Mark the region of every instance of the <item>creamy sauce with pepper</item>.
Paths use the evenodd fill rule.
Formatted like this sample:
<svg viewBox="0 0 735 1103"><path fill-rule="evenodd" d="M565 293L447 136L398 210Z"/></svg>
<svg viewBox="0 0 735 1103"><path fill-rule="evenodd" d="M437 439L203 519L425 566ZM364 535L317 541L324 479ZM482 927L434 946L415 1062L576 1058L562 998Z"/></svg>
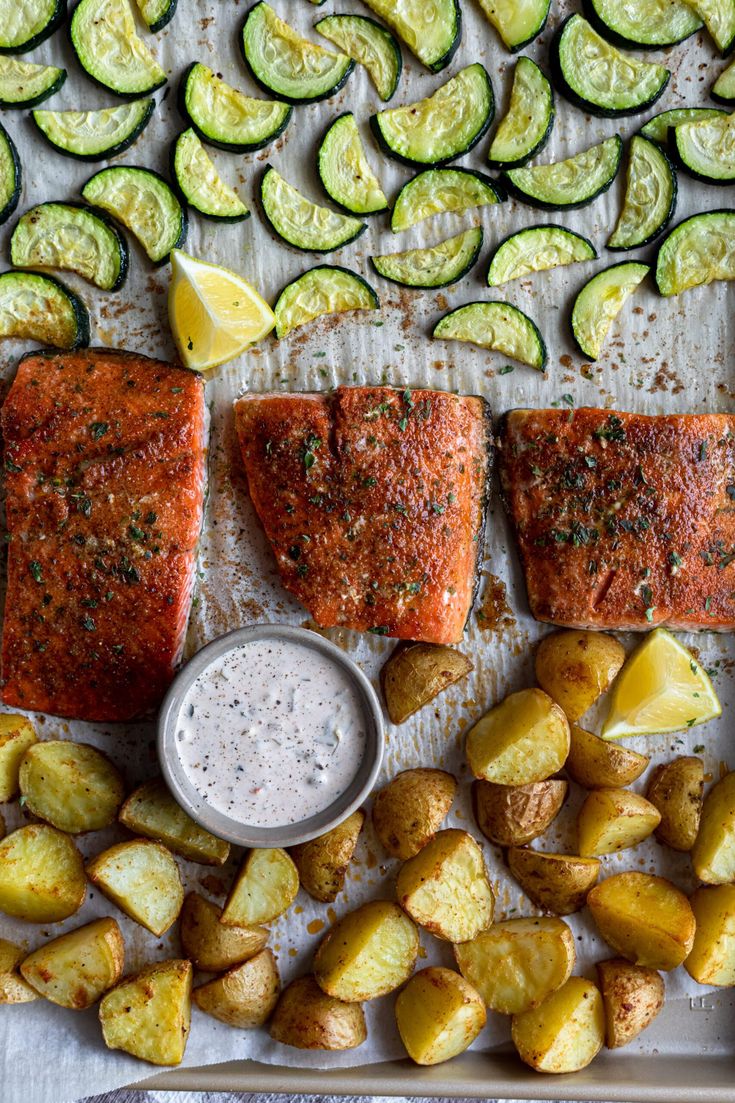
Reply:
<svg viewBox="0 0 735 1103"><path fill-rule="evenodd" d="M289 640L255 640L235 648L214 660L194 681L187 692L178 717L176 745L185 775L204 801L223 814L253 827L277 827L299 822L326 809L349 788L358 771L366 749L364 715L359 694L346 672L335 662L311 648Z"/></svg>

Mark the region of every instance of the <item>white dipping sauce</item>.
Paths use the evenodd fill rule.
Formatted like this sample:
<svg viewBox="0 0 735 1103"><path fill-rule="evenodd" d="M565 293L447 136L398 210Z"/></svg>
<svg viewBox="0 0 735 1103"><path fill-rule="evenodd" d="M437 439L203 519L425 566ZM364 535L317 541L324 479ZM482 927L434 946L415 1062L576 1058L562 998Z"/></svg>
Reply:
<svg viewBox="0 0 735 1103"><path fill-rule="evenodd" d="M326 809L348 790L358 771L366 749L364 709L357 689L341 666L308 646L288 640L254 640L224 653L199 674L186 693L177 720L176 746L185 775L205 802L228 817L254 827L276 827L297 823Z"/></svg>

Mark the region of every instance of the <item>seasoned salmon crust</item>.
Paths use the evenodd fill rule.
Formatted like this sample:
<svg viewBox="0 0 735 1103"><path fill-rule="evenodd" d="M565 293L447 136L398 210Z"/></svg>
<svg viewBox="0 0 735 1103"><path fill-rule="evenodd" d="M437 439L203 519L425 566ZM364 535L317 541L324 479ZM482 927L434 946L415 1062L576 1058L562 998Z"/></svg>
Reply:
<svg viewBox="0 0 735 1103"><path fill-rule="evenodd" d="M196 548L202 521L205 476L204 391L201 379L193 373L136 354L99 349L76 352L33 353L23 358L2 410L8 541L8 584L2 637L2 699L6 705L93 721L123 721L145 713L159 704L181 655L193 590Z"/></svg>
<svg viewBox="0 0 735 1103"><path fill-rule="evenodd" d="M339 626L394 637L438 643L458 642L474 600L482 543L491 454L489 414L484 399L428 390L397 390L387 387L340 387L330 394L247 394L235 402L236 427L252 500L274 551L284 585L306 606L319 626Z"/></svg>
<svg viewBox="0 0 735 1103"><path fill-rule="evenodd" d="M532 614L539 620L576 628L646 630L657 624L685 630L732 630L735 626L735 416L714 414L653 416L589 408L576 410L514 410L504 417L500 433L499 465L503 496L518 540Z"/></svg>

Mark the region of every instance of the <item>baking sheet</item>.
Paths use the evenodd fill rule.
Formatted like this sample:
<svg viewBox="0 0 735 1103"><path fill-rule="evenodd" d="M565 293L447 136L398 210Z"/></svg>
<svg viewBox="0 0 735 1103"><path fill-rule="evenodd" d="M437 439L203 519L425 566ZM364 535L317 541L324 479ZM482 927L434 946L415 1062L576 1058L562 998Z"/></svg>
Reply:
<svg viewBox="0 0 735 1103"><path fill-rule="evenodd" d="M582 211L550 215L512 202L459 215L444 215L394 237L385 216L374 217L361 239L327 259L365 274L381 295L381 311L322 320L278 343L272 338L208 377L207 400L211 416L208 495L197 590L187 646L189 654L227 629L268 620L309 625L307 613L285 594L248 499L233 432L232 399L243 390L325 389L343 383L423 386L483 394L496 414L514 406L593 405L658 413L732 410L732 316L723 282L665 301L647 284L630 301L597 365L584 364L568 338L568 314L575 291L598 268L621 259L603 250L621 203L623 173L609 193ZM506 693L532 683L531 644L546 631L528 616L520 571L497 496L489 517L483 584L504 581L512 613L496 631L486 631L473 613L463 646L475 663L474 673L400 728L388 727L383 779L409 766L433 764L452 770L464 784L448 823L473 829L461 739L470 722ZM241 271L272 302L283 284L321 259L275 242L256 207L256 182L266 162L318 201L325 201L314 172L315 151L328 122L347 109L356 112L370 157L390 197L412 173L377 153L365 121L382 104L359 66L337 98L297 109L285 135L269 149L247 157L209 150L225 178L236 183L254 213L244 224L218 225L192 216L186 249L200 257ZM74 1014L40 1001L0 1013L0 1078L6 1103L49 1103L107 1090L146 1075L149 1066L103 1048L95 1010ZM190 62L198 59L250 94L259 94L240 59L237 37L246 6L231 0L181 0L174 22L158 36L145 35L172 77L140 142L117 160L166 171L169 142L183 126L175 105L177 77ZM389 996L366 1006L371 1039L357 1051L336 1055L306 1054L272 1043L265 1032L230 1029L195 1010L185 1065L200 1065L247 1057L289 1066L352 1066L401 1057ZM71 275L67 281L83 295L93 314L93 342L168 357L173 355L165 314L168 269L153 270L131 239L131 272L126 286L116 295L97 294ZM427 335L443 311L473 299L504 297L534 317L549 345L549 368L544 377L523 366L504 374L505 358L470 346L432 342ZM335 917L370 897L392 896L396 862L387 861L367 824L344 892L332 908L319 905L302 893L288 917L274 923L272 941L284 982L307 970L321 934ZM555 132L540 161L564 157L618 131L627 138L657 109L705 103L709 86L722 66L702 34L660 55L673 70L672 82L656 109L635 120L592 120L558 97ZM557 221L591 238L601 255L600 261L538 275L491 291L482 285L489 248L515 229ZM485 229L483 260L463 282L437 293L402 290L371 274L367 256L434 242L476 223ZM730 755L733 655L729 636L683 637L714 675L725 708L722 721L673 737L630 741L658 762L703 744L706 769L715 778ZM426 96L465 64L481 60L491 74L501 116L507 104L513 63L472 0L464 0L464 42L447 71L432 76L404 50L405 71L394 104ZM62 158L41 142L24 112L0 112L19 149L26 177L19 213L37 201L74 199L96 167ZM93 726L38 716L41 737L70 737L98 744L122 767L131 786L152 773L155 761L153 726ZM38 930L0 916L0 936L21 939L30 947L102 913L117 916L128 946L127 969L180 952L174 939L155 940L90 888L83 910L66 923ZM102 107L117 101L83 78L61 31L29 57L67 66L70 78L48 108ZM607 870L652 868L672 876L686 891L692 886L687 859L650 843L603 861ZM485 855L498 895L497 917L533 913L504 871L499 851L484 842ZM374 680L392 642L335 630L328 636L345 648ZM221 903L236 863L217 871L181 862L186 882ZM724 205L721 191L681 178L678 217ZM572 847L574 816L583 794L577 789L541 847ZM305 33L323 10L303 0L273 0L277 11ZM580 971L608 953L580 917L570 917L578 937ZM703 990L680 969L667 977L668 996L699 1003ZM474 1047L487 1050L508 1040L508 1020L494 1014ZM573 5L558 3L546 33L527 53L544 60L553 28ZM450 948L423 934L424 962L451 964ZM118 837L113 829L79 840L85 857L98 852ZM21 344L2 344L3 381L8 385ZM458 163L483 169L488 138ZM643 1036L627 1052L651 1052L653 1034ZM13 220L0 230L0 246L6 259ZM9 830L22 821L16 805L5 807ZM348 0L339 11L367 12L356 0Z"/></svg>

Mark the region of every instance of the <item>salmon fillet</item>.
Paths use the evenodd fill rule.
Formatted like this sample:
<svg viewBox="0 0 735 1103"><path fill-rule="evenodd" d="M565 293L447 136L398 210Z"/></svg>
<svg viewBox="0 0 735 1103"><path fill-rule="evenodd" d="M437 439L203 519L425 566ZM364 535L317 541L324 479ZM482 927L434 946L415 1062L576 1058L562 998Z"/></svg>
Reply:
<svg viewBox="0 0 735 1103"><path fill-rule="evenodd" d="M438 643L454 643L460 639L474 599L483 534L490 461L488 410L483 399L427 390L401 391L386 387L339 387L331 394L245 395L235 403L236 425L252 501L272 546L285 587L304 604L320 627L340 626L387 636Z"/></svg>
<svg viewBox="0 0 735 1103"><path fill-rule="evenodd" d="M123 721L140 715L159 705L182 652L194 581L196 547L202 522L204 487L204 387L195 374L137 354L91 348L75 353L33 353L23 358L2 410L8 539L8 583L2 638L2 699L7 705L94 721Z"/></svg>
<svg viewBox="0 0 735 1103"><path fill-rule="evenodd" d="M516 410L505 416L500 435L500 474L504 498L518 541L532 614L539 620L576 628L645 630L657 624L685 630L732 630L735 626L735 415L687 415L653 416L586 408L571 412L556 410Z"/></svg>

